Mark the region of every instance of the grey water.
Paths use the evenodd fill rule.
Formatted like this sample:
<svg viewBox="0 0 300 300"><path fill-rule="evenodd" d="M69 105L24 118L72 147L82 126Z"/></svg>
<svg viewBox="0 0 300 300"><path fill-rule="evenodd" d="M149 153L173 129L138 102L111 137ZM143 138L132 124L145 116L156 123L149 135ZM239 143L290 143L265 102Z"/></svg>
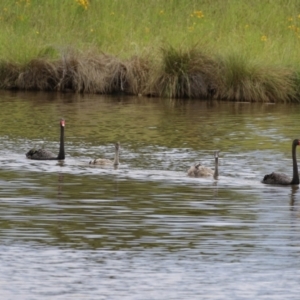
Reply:
<svg viewBox="0 0 300 300"><path fill-rule="evenodd" d="M292 104L267 104L165 99L136 97L20 92L1 92L0 99L0 299L298 299L300 275L300 196L298 187L285 187L264 185L260 182L265 174L276 171L292 174L291 144L293 139L300 138L299 126L300 106ZM66 158L64 162L27 160L25 156L28 149L42 147L58 154L60 117L66 119L65 136ZM198 162L213 168L215 149L220 151L219 178L187 178L187 168ZM90 166L89 160L100 157L113 159L115 141L121 142L120 168Z"/></svg>

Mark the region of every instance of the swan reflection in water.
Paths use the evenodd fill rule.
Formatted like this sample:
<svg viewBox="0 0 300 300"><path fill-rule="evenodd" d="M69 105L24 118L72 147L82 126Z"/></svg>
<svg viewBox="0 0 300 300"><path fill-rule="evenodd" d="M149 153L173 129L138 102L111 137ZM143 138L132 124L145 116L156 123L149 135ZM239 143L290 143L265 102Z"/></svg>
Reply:
<svg viewBox="0 0 300 300"><path fill-rule="evenodd" d="M296 195L298 191L299 187L298 185L292 185L291 187L290 202L291 210L295 210L295 206L294 208L295 203Z"/></svg>

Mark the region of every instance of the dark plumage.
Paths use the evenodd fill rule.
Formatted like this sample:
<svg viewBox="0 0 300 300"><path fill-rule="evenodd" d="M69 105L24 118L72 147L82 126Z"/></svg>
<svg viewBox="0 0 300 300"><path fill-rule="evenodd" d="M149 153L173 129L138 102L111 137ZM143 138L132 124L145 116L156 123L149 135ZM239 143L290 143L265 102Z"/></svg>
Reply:
<svg viewBox="0 0 300 300"><path fill-rule="evenodd" d="M33 149L29 150L26 154L26 156L28 159L39 160L63 160L65 159L64 142L64 134L65 120L61 119L60 122L60 144L59 151L58 155L53 154L51 151L43 149L37 149L39 150Z"/></svg>
<svg viewBox="0 0 300 300"><path fill-rule="evenodd" d="M292 144L292 151L293 171L293 177L291 178L285 174L283 173L277 173L273 172L270 174L265 175L261 183L268 184L291 185L299 184L299 178L297 162L296 155L296 148L300 143L299 139L295 139Z"/></svg>

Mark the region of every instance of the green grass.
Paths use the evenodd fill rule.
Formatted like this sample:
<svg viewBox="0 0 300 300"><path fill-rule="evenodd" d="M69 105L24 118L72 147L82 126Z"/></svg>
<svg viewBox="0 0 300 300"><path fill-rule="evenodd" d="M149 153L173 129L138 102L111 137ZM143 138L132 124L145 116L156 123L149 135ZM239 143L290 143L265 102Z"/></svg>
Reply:
<svg viewBox="0 0 300 300"><path fill-rule="evenodd" d="M94 0L90 1L62 0L43 1L37 0L2 0L0 6L0 83L3 88L27 88L19 82L10 83L5 74L14 81L16 70L32 69L33 59L38 70L36 59L47 60L47 63L41 64L43 72L52 76L61 76L60 70L52 70L53 66L62 65L67 53L76 52L75 58L85 58L83 62L77 60L76 67L69 75L75 74L77 82L69 84L75 92L110 92L116 89L111 87L97 87L98 77L102 70L92 65L93 79L87 78L85 69L79 76L78 69L84 63L95 64L95 60L87 58L86 52L98 56L104 53L117 59L121 65L117 67L117 71L109 77L110 83L125 85L128 92L135 94L142 93L170 97L209 97L209 89L213 87L215 98L245 101L297 101L299 93L300 2L296 0L276 0L272 1L250 0L189 0L154 0L142 2L138 0ZM52 78L49 83L35 84L26 89L41 89L45 86L57 85L62 78ZM38 72L30 75L40 78ZM13 70L7 71L8 67L13 65Z"/></svg>

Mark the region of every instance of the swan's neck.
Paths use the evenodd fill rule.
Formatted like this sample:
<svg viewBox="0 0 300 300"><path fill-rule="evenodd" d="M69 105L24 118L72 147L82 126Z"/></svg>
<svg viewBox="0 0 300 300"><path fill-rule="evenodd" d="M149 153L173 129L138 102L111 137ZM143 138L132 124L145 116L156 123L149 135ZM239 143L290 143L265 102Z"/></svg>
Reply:
<svg viewBox="0 0 300 300"><path fill-rule="evenodd" d="M114 161L113 164L115 165L119 165L119 148L116 148Z"/></svg>
<svg viewBox="0 0 300 300"><path fill-rule="evenodd" d="M60 139L60 146L59 150L58 159L65 159L64 141L64 126L61 126Z"/></svg>
<svg viewBox="0 0 300 300"><path fill-rule="evenodd" d="M292 152L293 168L293 177L291 183L292 184L299 184L299 179L298 168L296 156L296 146L299 144L294 144L293 142Z"/></svg>
<svg viewBox="0 0 300 300"><path fill-rule="evenodd" d="M216 181L218 178L219 173L218 172L218 157L216 154L215 159L215 166L214 175L213 176Z"/></svg>

